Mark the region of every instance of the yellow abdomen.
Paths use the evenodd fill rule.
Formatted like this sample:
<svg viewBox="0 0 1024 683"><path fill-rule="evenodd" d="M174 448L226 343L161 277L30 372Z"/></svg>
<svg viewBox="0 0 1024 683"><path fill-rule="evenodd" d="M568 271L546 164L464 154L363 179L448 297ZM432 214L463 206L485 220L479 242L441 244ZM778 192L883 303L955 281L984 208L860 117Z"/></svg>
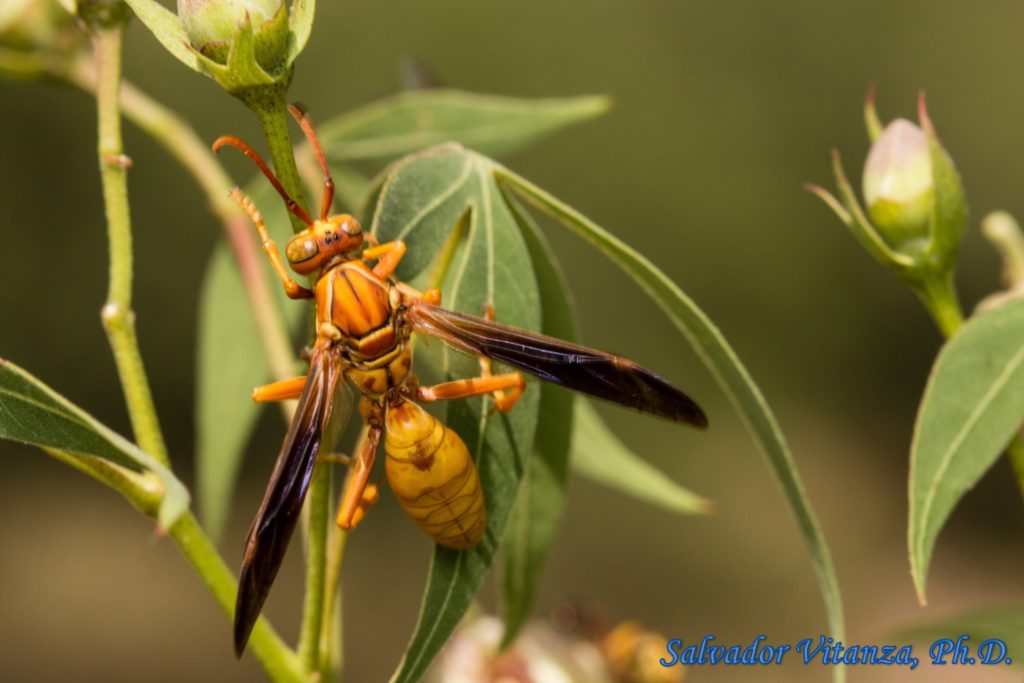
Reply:
<svg viewBox="0 0 1024 683"><path fill-rule="evenodd" d="M482 537L487 523L483 495L477 470L461 438L415 403L404 401L397 406L389 407L386 416L386 475L390 486L403 508L421 529L443 546L456 549L472 548Z"/></svg>

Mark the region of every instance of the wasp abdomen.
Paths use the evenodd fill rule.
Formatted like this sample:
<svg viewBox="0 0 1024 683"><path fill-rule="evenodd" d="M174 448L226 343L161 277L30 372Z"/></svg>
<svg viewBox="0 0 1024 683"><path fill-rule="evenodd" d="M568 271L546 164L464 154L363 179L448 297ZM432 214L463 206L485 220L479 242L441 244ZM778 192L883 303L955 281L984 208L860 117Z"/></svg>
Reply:
<svg viewBox="0 0 1024 683"><path fill-rule="evenodd" d="M462 439L415 403L406 401L388 409L386 419L386 474L389 485L407 514L441 546L458 549L470 548L482 538L486 523L483 495L477 470Z"/></svg>

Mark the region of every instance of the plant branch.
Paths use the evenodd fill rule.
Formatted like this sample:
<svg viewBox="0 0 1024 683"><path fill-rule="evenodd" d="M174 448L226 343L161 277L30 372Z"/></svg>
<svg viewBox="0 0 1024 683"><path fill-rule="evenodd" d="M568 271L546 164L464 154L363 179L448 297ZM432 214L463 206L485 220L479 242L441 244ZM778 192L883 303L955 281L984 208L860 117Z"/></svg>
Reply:
<svg viewBox="0 0 1024 683"><path fill-rule="evenodd" d="M163 464L168 464L168 458L137 341L134 316L131 306L133 261L131 224L127 192L127 169L131 162L123 153L120 118L121 56L123 37L123 24L116 24L95 29L91 36L97 69L98 151L108 231L110 264L110 280L107 300L102 309L101 318L111 346L137 442L141 448Z"/></svg>
<svg viewBox="0 0 1024 683"><path fill-rule="evenodd" d="M252 237L252 229L245 214L228 196L232 183L209 149L186 121L129 83L123 83L121 98L124 115L157 142L191 174L205 195L212 212L221 222L229 244L234 254L273 376L277 379L286 379L294 374L294 357L278 307L275 303L262 266L262 256ZM96 92L96 66L83 55L67 63L53 63L47 70L47 75L63 80L87 92ZM282 402L286 420L291 417L287 404Z"/></svg>
<svg viewBox="0 0 1024 683"><path fill-rule="evenodd" d="M329 467L317 467L314 472L306 506L308 514L306 591L298 651L306 671L312 673L319 671L322 654L321 640L326 592L327 529L330 522L331 496L331 472ZM299 205L306 206L305 197L296 163L288 123L289 119L284 89L272 88L264 91L258 96L242 99L256 115L264 132L276 174L287 192ZM297 233L308 227L289 211L293 230ZM316 320L315 311L312 320Z"/></svg>

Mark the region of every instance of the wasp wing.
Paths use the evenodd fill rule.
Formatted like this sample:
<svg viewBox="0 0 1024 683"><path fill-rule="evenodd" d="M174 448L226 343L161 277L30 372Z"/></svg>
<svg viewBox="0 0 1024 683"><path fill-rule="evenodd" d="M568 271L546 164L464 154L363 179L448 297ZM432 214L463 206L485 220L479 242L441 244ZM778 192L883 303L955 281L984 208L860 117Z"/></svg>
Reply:
<svg viewBox="0 0 1024 683"><path fill-rule="evenodd" d="M337 422L347 420L347 412L351 404L351 395L343 381L339 382L343 367L342 359L326 346L314 349L306 382L277 460L262 502L248 534L240 573L234 625L234 643L236 655L241 656L280 566L299 517L311 480L319 449L330 449L334 443L329 443L339 430L334 427Z"/></svg>
<svg viewBox="0 0 1024 683"><path fill-rule="evenodd" d="M555 384L658 416L704 428L708 423L705 414L695 401L673 384L632 360L551 337L530 332L418 301L407 304L405 315L415 331L434 336L459 349L496 360Z"/></svg>

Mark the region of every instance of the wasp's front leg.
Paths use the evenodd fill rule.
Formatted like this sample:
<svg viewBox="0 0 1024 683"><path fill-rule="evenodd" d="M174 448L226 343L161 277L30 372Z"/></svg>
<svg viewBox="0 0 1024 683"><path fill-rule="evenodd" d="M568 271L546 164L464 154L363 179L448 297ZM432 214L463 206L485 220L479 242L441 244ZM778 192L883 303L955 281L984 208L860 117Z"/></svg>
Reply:
<svg viewBox="0 0 1024 683"><path fill-rule="evenodd" d="M373 246L363 251L360 257L363 261L378 259L378 263L371 269L380 278L387 278L392 274L407 251L406 243L401 239L390 242Z"/></svg>

